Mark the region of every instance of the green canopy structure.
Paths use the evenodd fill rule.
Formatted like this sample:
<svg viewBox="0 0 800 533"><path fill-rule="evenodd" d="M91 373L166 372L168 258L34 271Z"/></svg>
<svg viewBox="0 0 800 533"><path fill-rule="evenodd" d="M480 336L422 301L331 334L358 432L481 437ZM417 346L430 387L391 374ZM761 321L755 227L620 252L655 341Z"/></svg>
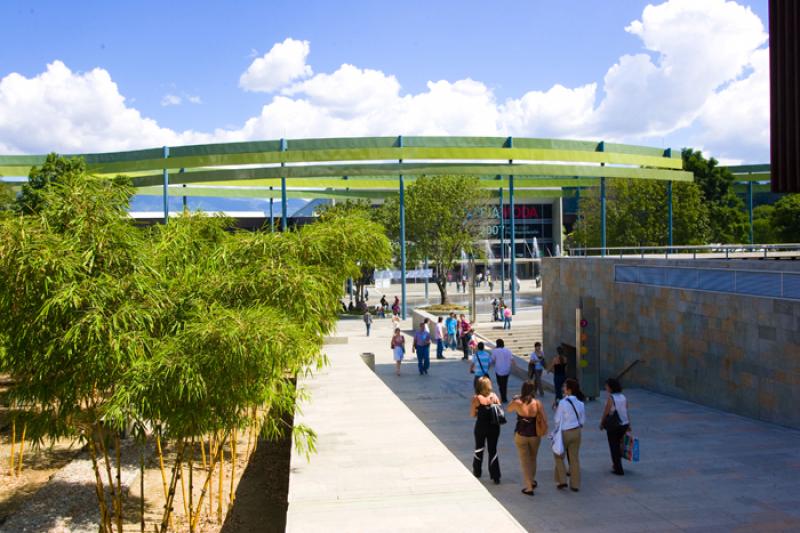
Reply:
<svg viewBox="0 0 800 533"><path fill-rule="evenodd" d="M382 198L399 194L401 209L401 270L405 272L404 203L405 185L424 175L458 174L478 177L493 194L502 198L505 189L511 206L510 222L511 243L514 247L514 201L521 198L560 197L579 187L599 187L601 199L601 240L605 250L605 178L646 179L667 181L692 181L694 175L683 170L680 153L668 149L591 141L505 137L392 136L386 137L291 139L167 147L109 153L65 154L84 158L90 171L102 178L123 174L130 177L139 194L163 195L164 223L169 217L168 196L203 196L261 198L281 198L281 228L287 228L287 197L292 196L327 198ZM42 164L47 155L0 155L0 176L26 176L32 166ZM515 283L512 283L512 311L516 312ZM514 254L510 257L512 276L516 273ZM405 278L403 274L403 314L405 318ZM668 196L670 204L670 243L671 239L671 184Z"/></svg>

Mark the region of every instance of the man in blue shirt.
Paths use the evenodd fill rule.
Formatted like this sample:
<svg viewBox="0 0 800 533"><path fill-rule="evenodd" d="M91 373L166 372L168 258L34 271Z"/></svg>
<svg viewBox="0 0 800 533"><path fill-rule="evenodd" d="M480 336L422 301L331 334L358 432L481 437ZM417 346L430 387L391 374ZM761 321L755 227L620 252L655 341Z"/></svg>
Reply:
<svg viewBox="0 0 800 533"><path fill-rule="evenodd" d="M447 337L447 345L453 350L457 350L457 320L454 313L450 313L450 314L446 321Z"/></svg>
<svg viewBox="0 0 800 533"><path fill-rule="evenodd" d="M416 353L418 361L418 367L420 375L427 375L430 364L429 360L429 356L431 340L431 335L426 328L429 319L425 319L420 325L419 329L415 332L413 344L413 351Z"/></svg>
<svg viewBox="0 0 800 533"><path fill-rule="evenodd" d="M474 385L477 386L478 379L484 376L490 379L489 370L492 363L491 355L485 350L485 346L483 342L479 342L477 345L477 349L472 359L470 366L470 372L474 373Z"/></svg>

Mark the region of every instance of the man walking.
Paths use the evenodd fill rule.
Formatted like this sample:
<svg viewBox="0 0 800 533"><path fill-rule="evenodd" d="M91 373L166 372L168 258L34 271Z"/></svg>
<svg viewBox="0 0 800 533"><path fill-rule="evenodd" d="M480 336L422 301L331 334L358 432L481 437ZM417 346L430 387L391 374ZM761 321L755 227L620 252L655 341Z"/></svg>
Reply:
<svg viewBox="0 0 800 533"><path fill-rule="evenodd" d="M470 372L474 374L474 386L477 387L478 381L481 377L486 377L490 379L489 370L492 363L491 355L485 350L485 346L483 342L478 342L475 353L472 358L470 366Z"/></svg>
<svg viewBox="0 0 800 533"><path fill-rule="evenodd" d="M434 327L433 332L433 338L436 342L437 347L436 358L439 359L446 359L443 355L444 349L444 340L445 332L443 320L443 317L439 316L437 322Z"/></svg>
<svg viewBox="0 0 800 533"><path fill-rule="evenodd" d="M505 348L503 339L496 339L496 348L491 353L491 359L494 366L497 381L500 392L502 404L508 402L507 393L508 380L512 369L515 365L515 361L511 351Z"/></svg>
<svg viewBox="0 0 800 533"><path fill-rule="evenodd" d="M534 345L534 350L530 355L528 371L528 379L534 381L534 394L543 397L544 395L542 380L542 376L546 363L544 354L542 350L542 343L537 341Z"/></svg>
<svg viewBox="0 0 800 533"><path fill-rule="evenodd" d="M419 329L415 332L413 344L413 350L416 354L418 361L418 367L420 375L427 375L430 364L429 355L431 340L431 335L426 328L428 320L427 318L420 325Z"/></svg>
<svg viewBox="0 0 800 533"><path fill-rule="evenodd" d="M365 324L366 328L366 336L369 337L370 335L370 331L373 320L372 316L368 309L367 310L363 316L363 320Z"/></svg>

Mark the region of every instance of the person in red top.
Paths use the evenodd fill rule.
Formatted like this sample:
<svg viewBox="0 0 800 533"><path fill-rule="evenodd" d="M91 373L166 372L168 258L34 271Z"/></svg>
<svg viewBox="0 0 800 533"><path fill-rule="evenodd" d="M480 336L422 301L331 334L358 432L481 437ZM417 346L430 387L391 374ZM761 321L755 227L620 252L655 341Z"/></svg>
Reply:
<svg viewBox="0 0 800 533"><path fill-rule="evenodd" d="M458 329L462 347L464 353L463 360L469 359L470 353L470 341L472 340L473 330L471 324L467 320L464 314L461 314L458 324Z"/></svg>

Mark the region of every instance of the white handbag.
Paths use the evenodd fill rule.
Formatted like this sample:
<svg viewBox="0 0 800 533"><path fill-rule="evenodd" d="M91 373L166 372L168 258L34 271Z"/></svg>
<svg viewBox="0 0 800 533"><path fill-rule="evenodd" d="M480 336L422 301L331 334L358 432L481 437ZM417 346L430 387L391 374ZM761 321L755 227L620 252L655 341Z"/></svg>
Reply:
<svg viewBox="0 0 800 533"><path fill-rule="evenodd" d="M549 436L552 442L552 450L555 455L562 456L565 452L561 430L559 425L554 430Z"/></svg>

